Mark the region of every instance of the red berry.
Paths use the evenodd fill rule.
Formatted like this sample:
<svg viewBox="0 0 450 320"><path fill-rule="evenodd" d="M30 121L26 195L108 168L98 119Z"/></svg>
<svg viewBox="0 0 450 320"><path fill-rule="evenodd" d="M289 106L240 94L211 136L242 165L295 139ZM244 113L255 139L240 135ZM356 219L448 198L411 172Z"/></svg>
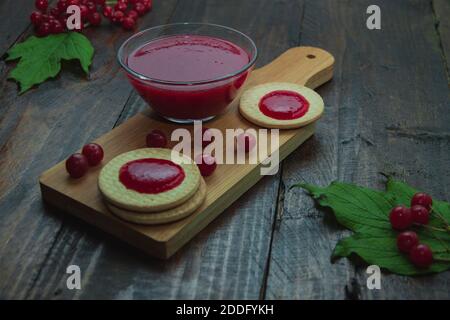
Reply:
<svg viewBox="0 0 450 320"><path fill-rule="evenodd" d="M213 156L206 154L199 154L195 159L195 161L197 165L202 176L205 177L210 176L215 170L217 166L215 159Z"/></svg>
<svg viewBox="0 0 450 320"><path fill-rule="evenodd" d="M90 166L95 166L99 164L103 159L104 155L104 152L101 146L95 143L90 143L86 145L85 145L82 150L82 154L86 157L88 162Z"/></svg>
<svg viewBox="0 0 450 320"><path fill-rule="evenodd" d="M127 14L127 16L133 18L135 20L137 19L139 15L138 14L135 10L130 10Z"/></svg>
<svg viewBox="0 0 450 320"><path fill-rule="evenodd" d="M146 7L145 6L145 5L140 2L138 2L134 4L134 9L138 14L140 16L144 15L147 11Z"/></svg>
<svg viewBox="0 0 450 320"><path fill-rule="evenodd" d="M57 7L61 13L66 12L67 7L68 5L67 0L59 0L57 3Z"/></svg>
<svg viewBox="0 0 450 320"><path fill-rule="evenodd" d="M89 23L93 26L99 26L101 23L101 15L97 12L93 12L95 13L90 14L88 18Z"/></svg>
<svg viewBox="0 0 450 320"><path fill-rule="evenodd" d="M38 11L34 11L30 16L30 19L33 25L38 26L39 26L42 21L42 13Z"/></svg>
<svg viewBox="0 0 450 320"><path fill-rule="evenodd" d="M135 20L132 18L128 16L122 19L122 25L123 29L128 30L132 30L135 26Z"/></svg>
<svg viewBox="0 0 450 320"><path fill-rule="evenodd" d="M49 22L44 22L40 24L37 29L37 35L40 37L44 37L50 34L51 31L50 24Z"/></svg>
<svg viewBox="0 0 450 320"><path fill-rule="evenodd" d="M81 5L79 6L80 10L80 14L82 19L86 18L88 16L89 12L89 10L87 6L85 5Z"/></svg>
<svg viewBox="0 0 450 320"><path fill-rule="evenodd" d="M425 208L430 209L431 209L432 203L432 197L429 195L425 193L420 193L421 192L414 194L414 195L411 200L411 206L418 205L424 206Z"/></svg>
<svg viewBox="0 0 450 320"><path fill-rule="evenodd" d="M412 263L416 266L421 268L425 268L429 267L432 264L433 260L433 256L432 251L427 245L423 244L418 244L412 248L409 254L409 257Z"/></svg>
<svg viewBox="0 0 450 320"><path fill-rule="evenodd" d="M58 16L62 13L61 12L58 8L59 7L55 7L50 10L50 15L54 16L55 17L60 17Z"/></svg>
<svg viewBox="0 0 450 320"><path fill-rule="evenodd" d="M412 216L411 211L410 209L403 206L396 206L391 210L389 218L391 224L393 228L399 230L403 230L411 226L412 222Z"/></svg>
<svg viewBox="0 0 450 320"><path fill-rule="evenodd" d="M39 10L43 12L45 12L47 10L48 6L48 0L36 0L35 3L35 7Z"/></svg>
<svg viewBox="0 0 450 320"><path fill-rule="evenodd" d="M152 130L147 136L146 139L146 143L148 147L158 148L162 148L166 147L167 143L166 135L160 130L154 129L156 130Z"/></svg>
<svg viewBox="0 0 450 320"><path fill-rule="evenodd" d="M86 5L88 9L89 13L92 13L90 14L97 12L97 7L95 3L93 2L88 2Z"/></svg>
<svg viewBox="0 0 450 320"><path fill-rule="evenodd" d="M97 5L104 6L106 1L107 0L95 0L95 2Z"/></svg>
<svg viewBox="0 0 450 320"><path fill-rule="evenodd" d="M64 28L60 21L58 20L54 20L54 19L49 22L50 26L50 33L55 34L61 33L64 32Z"/></svg>
<svg viewBox="0 0 450 320"><path fill-rule="evenodd" d="M79 178L81 177L87 172L88 168L88 162L87 158L83 154L77 153L75 153L70 156L66 161L66 169L69 174L72 178Z"/></svg>
<svg viewBox="0 0 450 320"><path fill-rule="evenodd" d="M125 15L122 11L114 11L113 15L112 16L111 21L114 23L121 23Z"/></svg>
<svg viewBox="0 0 450 320"><path fill-rule="evenodd" d="M419 243L419 239L417 234L415 232L411 231L407 231L400 233L397 237L397 246L399 250L405 253L409 253L412 248L413 247Z"/></svg>
<svg viewBox="0 0 450 320"><path fill-rule="evenodd" d="M239 148L239 146L244 145L244 149L247 154L250 150L252 150L256 145L256 139L253 134L242 133L244 134L240 134L237 138L237 148Z"/></svg>
<svg viewBox="0 0 450 320"><path fill-rule="evenodd" d="M114 10L119 11L123 11L123 12L127 10L128 5L127 4L122 2L118 2L114 7Z"/></svg>
<svg viewBox="0 0 450 320"><path fill-rule="evenodd" d="M103 9L103 15L108 18L111 18L113 14L113 10L111 6L105 6Z"/></svg>
<svg viewBox="0 0 450 320"><path fill-rule="evenodd" d="M68 6L73 5L78 5L80 4L79 0L68 0Z"/></svg>
<svg viewBox="0 0 450 320"><path fill-rule="evenodd" d="M150 11L152 8L152 0L141 0L141 2L145 7L146 12Z"/></svg>
<svg viewBox="0 0 450 320"><path fill-rule="evenodd" d="M429 211L428 209L421 205L413 205L411 208L412 219L414 223L423 224L428 224L429 218Z"/></svg>

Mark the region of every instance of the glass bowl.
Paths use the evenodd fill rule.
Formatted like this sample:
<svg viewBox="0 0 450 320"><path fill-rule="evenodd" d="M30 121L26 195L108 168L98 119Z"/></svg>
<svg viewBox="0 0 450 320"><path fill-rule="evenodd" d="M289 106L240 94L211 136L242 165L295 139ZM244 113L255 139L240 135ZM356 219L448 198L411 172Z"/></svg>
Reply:
<svg viewBox="0 0 450 320"><path fill-rule="evenodd" d="M125 41L119 49L117 56L119 62L125 71L130 82L141 96L158 114L171 121L179 123L190 123L196 120L209 120L224 112L238 94L253 68L257 55L257 49L253 41L246 35L234 29L219 25L203 23L177 23L154 27L135 34ZM190 81L171 81L148 77L131 68L128 63L129 57L149 42L173 36L182 36L189 40L191 36L203 36L221 39L230 42L242 49L248 54L249 60L246 65L232 72L215 78ZM160 68L165 66L157 66Z"/></svg>

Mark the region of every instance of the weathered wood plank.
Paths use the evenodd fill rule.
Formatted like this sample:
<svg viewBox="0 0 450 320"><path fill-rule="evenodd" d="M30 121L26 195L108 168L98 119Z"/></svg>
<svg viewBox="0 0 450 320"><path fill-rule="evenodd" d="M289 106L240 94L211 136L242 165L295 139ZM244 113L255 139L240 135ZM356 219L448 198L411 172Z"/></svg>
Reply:
<svg viewBox="0 0 450 320"><path fill-rule="evenodd" d="M433 0L433 10L435 17L435 24L437 32L439 36L440 44L444 58L444 62L446 66L447 70L447 75L449 84L450 86L450 18L449 20L450 12L450 1L446 0Z"/></svg>
<svg viewBox="0 0 450 320"><path fill-rule="evenodd" d="M341 136L341 104L347 98L340 93L345 80L345 71L349 64L348 57L344 55L347 43L340 40L345 37L345 30L338 27L341 17L335 15L335 8L341 5L333 1L327 2L305 1L303 22L299 34L299 45L308 45L321 47L333 54L336 58L333 81L316 90L324 97L326 109L324 115L317 124L316 134L284 161L282 179L283 186L279 211L274 231L265 299L343 299L347 298L346 289L354 274L350 264L344 259L333 265L330 261L330 253L335 242L347 232L337 227L333 219L314 208L314 202L300 190L288 190L293 184L303 181L320 184L326 184L338 178L341 173L338 165L340 160L339 147Z"/></svg>
<svg viewBox="0 0 450 320"><path fill-rule="evenodd" d="M78 231L78 226L68 222L63 229L35 285L29 293L29 297L50 297L56 292L58 297L69 298L258 298L263 284L277 196L279 176L265 178L254 187L189 244L168 261L158 261L142 256L132 249L113 240L103 241L104 235L88 228L85 235ZM175 22L188 21L203 21L228 25L239 29L254 38L261 52L258 65L266 63L294 44L301 16L301 6L296 2L294 8L289 1L248 1L244 3L236 0L224 2L211 1L179 2L171 21ZM65 268L69 262L79 265L85 272L83 277L84 289L78 294L65 289ZM146 107L140 98L133 94L120 117L119 123L136 112Z"/></svg>
<svg viewBox="0 0 450 320"><path fill-rule="evenodd" d="M41 275L42 262L48 261L49 252L56 244L62 234L61 228L63 220L43 208L38 185L38 175L53 164L61 160L88 141L111 129L119 116L132 90L116 63L116 49L129 34L114 25L87 31L86 35L91 39L96 50L89 81L84 78L80 67L70 63L55 81L49 81L18 97L16 84L6 80L6 74L13 66L9 64L1 70L2 92L0 99L0 173L3 177L0 182L0 265L3 273L0 279L0 296L4 298L24 298ZM139 26L144 27L164 23L169 19L176 1L160 1L155 4L155 13L148 14ZM82 227L76 233L82 233Z"/></svg>
<svg viewBox="0 0 450 320"><path fill-rule="evenodd" d="M286 161L282 181L288 186L300 179L325 186L335 178L377 188L384 188L384 183L378 172L394 172L406 175L409 182L441 199L448 197L449 167L449 142L448 135L450 116L447 111L449 103L446 75L434 23L430 1L389 1L378 1L382 11L382 30L370 31L365 28L365 11L370 1L351 2L347 1L308 1L305 8L302 44L320 45L334 53L338 62L334 82L322 92L328 105L327 114L319 125L316 138ZM383 274L381 291L367 290L365 265L355 265L356 277L341 266L348 261L344 259L331 266L327 260L341 232L319 217L310 200L300 191L286 192L283 214L274 235L268 282L267 296L271 298L341 298L346 285L348 298L363 299L417 299L448 298L450 273L426 277L412 278ZM332 29L332 37L326 35Z"/></svg>
<svg viewBox="0 0 450 320"><path fill-rule="evenodd" d="M30 27L29 16L34 9L34 1L24 0L19 1L0 1L0 14L2 18L0 21L0 58L4 54L21 35Z"/></svg>

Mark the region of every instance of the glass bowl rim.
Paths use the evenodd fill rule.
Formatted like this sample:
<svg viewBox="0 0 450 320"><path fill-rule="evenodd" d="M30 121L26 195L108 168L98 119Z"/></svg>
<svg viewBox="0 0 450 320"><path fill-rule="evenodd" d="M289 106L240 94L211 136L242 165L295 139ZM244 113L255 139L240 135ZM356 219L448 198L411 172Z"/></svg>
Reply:
<svg viewBox="0 0 450 320"><path fill-rule="evenodd" d="M195 85L212 83L228 79L238 75L246 71L254 65L258 55L258 50L253 40L245 34L233 28L217 24L196 22L185 22L181 23L173 23L160 25L145 29L132 35L122 43L117 53L117 59L122 68L123 68L129 73L140 80L153 82L162 84L179 85ZM253 56L245 66L236 71L216 78L203 80L191 81L174 81L151 78L135 71L126 65L122 58L125 46L133 39L145 33L156 29L166 27L181 26L183 25L191 25L206 26L217 27L231 31L238 34L246 39L250 44L254 52Z"/></svg>

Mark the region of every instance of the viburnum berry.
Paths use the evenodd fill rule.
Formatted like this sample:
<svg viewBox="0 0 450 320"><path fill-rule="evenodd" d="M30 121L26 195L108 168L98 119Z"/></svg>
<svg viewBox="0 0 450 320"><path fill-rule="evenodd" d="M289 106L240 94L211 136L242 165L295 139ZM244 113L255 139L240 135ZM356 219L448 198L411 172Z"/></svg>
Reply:
<svg viewBox="0 0 450 320"><path fill-rule="evenodd" d="M113 14L113 8L110 6L104 6L103 11L103 15L108 18L111 18Z"/></svg>
<svg viewBox="0 0 450 320"><path fill-rule="evenodd" d="M114 12L111 19L112 22L117 24L121 23L123 19L125 16L125 14L121 11L114 11Z"/></svg>
<svg viewBox="0 0 450 320"><path fill-rule="evenodd" d="M122 25L123 29L127 30L131 30L134 29L135 25L135 20L132 18L128 16L127 16L123 18L121 24L122 22Z"/></svg>
<svg viewBox="0 0 450 320"><path fill-rule="evenodd" d="M146 12L150 11L152 7L152 0L141 0L141 2L145 7Z"/></svg>
<svg viewBox="0 0 450 320"><path fill-rule="evenodd" d="M128 5L126 3L122 2L118 2L114 7L114 10L123 11L124 13L127 9Z"/></svg>
<svg viewBox="0 0 450 320"><path fill-rule="evenodd" d="M75 153L70 156L66 161L65 166L66 164L66 169L69 174L72 178L79 178L83 176L84 176L88 169L88 162L87 158L83 154L77 153Z"/></svg>
<svg viewBox="0 0 450 320"><path fill-rule="evenodd" d="M40 37L44 37L50 34L51 32L50 23L48 22L43 22L38 26L37 31L37 35Z"/></svg>
<svg viewBox="0 0 450 320"><path fill-rule="evenodd" d="M78 0L68 0L68 6L73 5L79 5L80 3L80 1Z"/></svg>
<svg viewBox="0 0 450 320"><path fill-rule="evenodd" d="M419 243L419 239L417 234L415 232L411 231L407 231L400 233L397 237L397 246L399 250L405 253L409 253L411 249Z"/></svg>
<svg viewBox="0 0 450 320"><path fill-rule="evenodd" d="M127 12L127 16L133 18L135 20L137 19L139 15L138 14L135 10L131 9L133 10L131 10Z"/></svg>
<svg viewBox="0 0 450 320"><path fill-rule="evenodd" d="M35 7L39 10L43 12L45 12L47 10L48 6L48 0L36 0L35 3Z"/></svg>
<svg viewBox="0 0 450 320"><path fill-rule="evenodd" d="M34 11L30 16L30 20L34 26L38 26L42 21L42 13L38 11Z"/></svg>
<svg viewBox="0 0 450 320"><path fill-rule="evenodd" d="M50 15L54 16L55 17L60 17L58 16L62 13L61 12L58 8L59 7L55 7L50 10Z"/></svg>
<svg viewBox="0 0 450 320"><path fill-rule="evenodd" d="M61 33L64 32L64 28L60 21L55 19L53 19L49 21L50 27L50 33L55 34Z"/></svg>
<svg viewBox="0 0 450 320"><path fill-rule="evenodd" d="M87 17L89 14L89 10L87 6L82 4L83 5L79 5L81 18L83 19L87 18Z"/></svg>
<svg viewBox="0 0 450 320"><path fill-rule="evenodd" d="M103 148L98 144L94 143L90 143L86 145L82 148L82 153L86 158L90 166L95 166L97 165L103 160L104 154Z"/></svg>
<svg viewBox="0 0 450 320"><path fill-rule="evenodd" d="M410 209L403 206L396 206L391 210L389 218L390 220L391 226L395 229L399 230L403 230L411 226L413 221L412 220L412 216L411 211Z"/></svg>
<svg viewBox="0 0 450 320"><path fill-rule="evenodd" d="M95 3L93 2L87 2L86 5L90 14L97 12L97 7Z"/></svg>
<svg viewBox="0 0 450 320"><path fill-rule="evenodd" d="M65 12L66 10L68 5L67 0L59 0L57 3L57 7L61 13Z"/></svg>
<svg viewBox="0 0 450 320"><path fill-rule="evenodd" d="M411 248L411 250L409 254L410 261L416 266L422 268L427 268L432 264L433 260L433 255L432 251L427 245L423 244L419 244Z"/></svg>
<svg viewBox="0 0 450 320"><path fill-rule="evenodd" d="M414 223L423 224L428 224L429 218L429 214L430 214L428 209L421 205L413 205L411 208L412 219Z"/></svg>
<svg viewBox="0 0 450 320"><path fill-rule="evenodd" d="M195 159L195 161L197 165L202 176L205 177L210 176L215 170L217 166L216 161L214 157L208 154L199 154Z"/></svg>
<svg viewBox="0 0 450 320"><path fill-rule="evenodd" d="M95 13L91 13L88 18L89 23L93 26L99 26L101 23L101 15L97 12L93 12Z"/></svg>
<svg viewBox="0 0 450 320"><path fill-rule="evenodd" d="M95 0L95 3L100 6L104 6L106 1L107 0Z"/></svg>
<svg viewBox="0 0 450 320"><path fill-rule="evenodd" d="M162 148L166 147L167 143L167 139L165 133L160 130L156 129L154 130L153 130L147 135L146 140L146 145L149 147L158 148Z"/></svg>
<svg viewBox="0 0 450 320"><path fill-rule="evenodd" d="M140 2L136 2L134 5L134 9L138 14L140 16L144 15L147 11L146 7L145 6L145 5Z"/></svg>
<svg viewBox="0 0 450 320"><path fill-rule="evenodd" d="M429 195L425 193L420 192L415 194L414 195L411 200L411 206L418 205L424 206L425 208L430 209L431 209L432 203L432 197Z"/></svg>

